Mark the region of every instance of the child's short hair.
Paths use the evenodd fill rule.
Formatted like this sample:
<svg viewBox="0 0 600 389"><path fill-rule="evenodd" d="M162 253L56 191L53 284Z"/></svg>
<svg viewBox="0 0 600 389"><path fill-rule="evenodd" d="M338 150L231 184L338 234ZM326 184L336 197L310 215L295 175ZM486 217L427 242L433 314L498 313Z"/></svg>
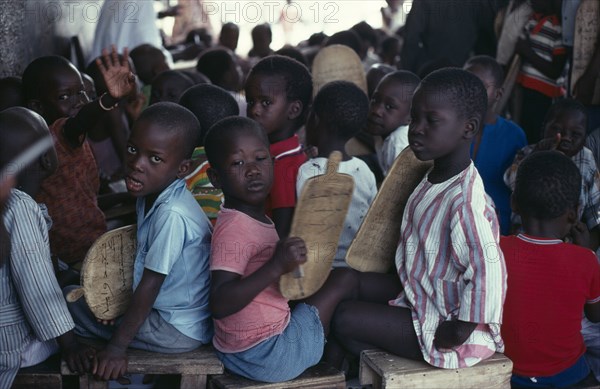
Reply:
<svg viewBox="0 0 600 389"><path fill-rule="evenodd" d="M147 85L151 83L154 76L155 76L155 67L162 65L166 68L168 66L166 60L164 53L158 48L150 44L143 44L134 48L129 54L135 66L138 76L143 83Z"/></svg>
<svg viewBox="0 0 600 389"><path fill-rule="evenodd" d="M336 44L340 44L349 47L360 57L362 44L359 35L355 31L351 30L343 30L345 31L340 31L334 34L327 39L325 46L330 46Z"/></svg>
<svg viewBox="0 0 600 389"><path fill-rule="evenodd" d="M540 151L531 154L525 158L518 168L513 196L518 208L518 212L523 216L529 216L541 219L551 219L561 216L570 209L577 209L581 190L581 173L573 161L561 152L555 151Z"/></svg>
<svg viewBox="0 0 600 389"><path fill-rule="evenodd" d="M260 60L250 71L248 78L259 75L274 76L281 76L285 82L285 91L288 102L298 100L302 103L303 109L297 120L297 124L304 121L312 96L312 77L307 67L299 62L289 57L278 55L271 55Z"/></svg>
<svg viewBox="0 0 600 389"><path fill-rule="evenodd" d="M24 101L27 102L30 100L39 98L40 96L48 85L47 75L52 74L59 70L70 68L79 73L75 66L65 58L60 56L44 56L34 60L27 66L22 75L23 95Z"/></svg>
<svg viewBox="0 0 600 389"><path fill-rule="evenodd" d="M432 91L439 95L439 98L449 102L456 110L460 117L465 119L475 117L481 122L487 110L487 95L485 87L479 78L473 74L462 69L450 67L437 70L431 73L422 80L420 84L420 89L425 90Z"/></svg>
<svg viewBox="0 0 600 389"><path fill-rule="evenodd" d="M231 66L234 66L234 60L229 49L223 48L212 48L203 52L198 59L196 70L209 78L213 84L220 84L224 76Z"/></svg>
<svg viewBox="0 0 600 389"><path fill-rule="evenodd" d="M334 81L324 85L315 97L313 105L313 109L320 122L323 122L328 129L333 129L343 139L350 139L366 126L369 108L369 102L367 97L363 90L351 82L345 81Z"/></svg>
<svg viewBox="0 0 600 389"><path fill-rule="evenodd" d="M169 139L179 142L183 147L183 159L190 158L196 146L199 142L201 132L199 122L192 112L176 103L168 102L160 102L150 106L142 111L136 122L147 121L174 135Z"/></svg>
<svg viewBox="0 0 600 389"><path fill-rule="evenodd" d="M269 148L269 140L262 126L253 120L245 117L234 116L222 119L213 125L208 131L204 140L206 156L211 166L219 169L219 158L228 142L242 132L254 132L263 142Z"/></svg>
<svg viewBox="0 0 600 389"><path fill-rule="evenodd" d="M265 35L269 38L267 39L272 39L272 31L270 26L267 22L262 24L256 25L251 31L251 36L253 41L255 42L260 39L262 34L267 34Z"/></svg>
<svg viewBox="0 0 600 389"><path fill-rule="evenodd" d="M287 45L276 51L275 50L275 54L284 56L292 58L304 65L307 66L307 61L305 55L298 49L292 46Z"/></svg>
<svg viewBox="0 0 600 389"><path fill-rule="evenodd" d="M585 120L585 126L587 127L588 116L587 115L587 111L584 105L580 102L576 100L569 98L565 98L567 99L562 99L551 105L551 106L547 112L542 126L542 132L548 122L556 117L560 112L567 111L573 111L580 112L584 116Z"/></svg>
<svg viewBox="0 0 600 389"><path fill-rule="evenodd" d="M479 66L489 71L494 79L495 85L496 89L497 88L501 87L504 81L504 72L501 65L497 62L495 58L487 55L480 55L469 58L463 67L466 68L472 66Z"/></svg>
<svg viewBox="0 0 600 389"><path fill-rule="evenodd" d="M207 132L215 123L224 118L231 116L239 116L239 107L233 96L225 90L215 85L209 84L201 84L188 89L184 93L180 99L179 104L188 109L194 114L199 121L201 130L200 145L202 145Z"/></svg>
<svg viewBox="0 0 600 389"><path fill-rule="evenodd" d="M386 74L381 80L380 83L385 82L383 81L390 82L388 81L396 82L407 88L409 91L411 90L409 98L412 98L412 94L419 84L421 80L417 75L409 71L403 70L399 70L394 72Z"/></svg>

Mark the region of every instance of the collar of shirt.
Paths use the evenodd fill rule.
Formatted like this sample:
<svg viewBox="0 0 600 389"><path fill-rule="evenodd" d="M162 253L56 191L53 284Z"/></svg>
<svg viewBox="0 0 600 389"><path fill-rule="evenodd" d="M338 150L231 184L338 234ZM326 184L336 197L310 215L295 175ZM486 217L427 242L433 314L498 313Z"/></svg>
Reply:
<svg viewBox="0 0 600 389"><path fill-rule="evenodd" d="M170 200L174 192L182 188L185 189L185 181L181 179L177 179L161 192L150 209L147 214L144 214L145 204L145 197L139 198L137 202L136 210L138 215L138 221L139 219L139 215L143 215L143 220L147 219L161 204L166 203Z"/></svg>
<svg viewBox="0 0 600 389"><path fill-rule="evenodd" d="M293 136L289 138L282 141L277 142L270 145L270 150L271 156L275 159L279 159L288 155L295 154L302 152L302 148L299 142L299 139L297 135L293 135Z"/></svg>
<svg viewBox="0 0 600 389"><path fill-rule="evenodd" d="M517 235L517 238L529 243L541 245L549 245L565 243L562 240L549 238L535 237L521 233Z"/></svg>

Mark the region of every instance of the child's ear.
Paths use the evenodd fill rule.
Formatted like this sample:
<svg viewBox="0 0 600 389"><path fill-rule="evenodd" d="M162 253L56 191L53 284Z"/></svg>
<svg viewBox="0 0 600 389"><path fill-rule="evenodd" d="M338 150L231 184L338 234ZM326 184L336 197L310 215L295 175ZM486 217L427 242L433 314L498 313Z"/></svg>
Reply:
<svg viewBox="0 0 600 389"><path fill-rule="evenodd" d="M301 101L297 100L294 100L290 105L288 109L288 119L290 120L294 120L299 117L299 116L302 112L303 108L303 105Z"/></svg>
<svg viewBox="0 0 600 389"><path fill-rule="evenodd" d="M496 90L495 96L496 102L500 101L504 93L504 88L502 87L500 87L496 89Z"/></svg>
<svg viewBox="0 0 600 389"><path fill-rule="evenodd" d="M191 159L185 159L180 163L177 175L177 177L182 179L184 178L190 173L193 162Z"/></svg>
<svg viewBox="0 0 600 389"><path fill-rule="evenodd" d="M43 116L43 106L40 100L34 99L32 99L27 101L27 107L40 115Z"/></svg>
<svg viewBox="0 0 600 389"><path fill-rule="evenodd" d="M578 215L577 210L577 208L572 208L568 210L566 215L568 224L572 226L576 225L579 220L577 216Z"/></svg>
<svg viewBox="0 0 600 389"><path fill-rule="evenodd" d="M219 178L218 173L214 168L210 167L207 170L207 174L211 183L213 187L218 189L222 189L222 187Z"/></svg>
<svg viewBox="0 0 600 389"><path fill-rule="evenodd" d="M473 117L466 120L465 126L464 137L467 139L472 139L477 133L480 129L481 120L477 117Z"/></svg>

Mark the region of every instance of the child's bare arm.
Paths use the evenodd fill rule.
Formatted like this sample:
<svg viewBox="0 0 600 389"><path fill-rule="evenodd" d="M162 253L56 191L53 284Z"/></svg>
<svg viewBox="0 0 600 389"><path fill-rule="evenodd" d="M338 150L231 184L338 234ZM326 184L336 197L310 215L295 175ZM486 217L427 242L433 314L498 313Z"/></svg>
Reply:
<svg viewBox="0 0 600 389"><path fill-rule="evenodd" d="M126 372L127 362L126 349L150 313L157 296L166 276L162 274L146 269L145 268L139 284L134 293L129 307L123 317L123 320L115 331L107 346L102 350L97 353L92 372L97 377L104 380L115 379L121 376Z"/></svg>
<svg viewBox="0 0 600 389"><path fill-rule="evenodd" d="M535 68L546 76L555 80L559 78L564 68L566 61L566 54L553 55L552 61L548 61L536 54L532 48L529 38L526 38L520 38L517 42L515 49L516 53L520 55Z"/></svg>
<svg viewBox="0 0 600 389"><path fill-rule="evenodd" d="M585 316L592 322L596 323L600 322L600 301L592 304L586 304L584 307Z"/></svg>
<svg viewBox="0 0 600 389"><path fill-rule="evenodd" d="M90 371L92 366L91 361L95 354L95 350L88 346L78 343L73 330L72 330L56 338L64 358L71 371L81 374Z"/></svg>
<svg viewBox="0 0 600 389"><path fill-rule="evenodd" d="M83 142L82 137L88 129L95 125L102 114L111 109L118 101L132 92L136 87L134 75L129 67L128 56L128 51L125 47L121 61L115 47L113 46L111 53L104 49L101 58L96 59L96 61L109 92L101 96L96 100L83 106L76 116L68 119L64 127L63 133L66 139L73 145L79 145Z"/></svg>
<svg viewBox="0 0 600 389"><path fill-rule="evenodd" d="M211 312L214 318L221 319L239 311L249 304L258 294L271 284L278 281L281 275L292 271L299 265L305 262L307 250L303 239L291 237L280 240L271 259L256 271L247 277L243 278L238 274L231 272L218 270L211 273L211 283L210 304Z"/></svg>
<svg viewBox="0 0 600 389"><path fill-rule="evenodd" d="M438 349L450 349L464 343L475 329L478 324L459 320L450 320L440 323L436 331L434 339L434 346Z"/></svg>

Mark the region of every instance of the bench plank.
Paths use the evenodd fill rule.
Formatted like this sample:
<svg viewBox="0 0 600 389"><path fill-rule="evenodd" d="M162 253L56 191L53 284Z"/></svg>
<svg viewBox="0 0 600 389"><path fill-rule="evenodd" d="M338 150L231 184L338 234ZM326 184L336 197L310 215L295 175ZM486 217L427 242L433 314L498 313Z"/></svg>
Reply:
<svg viewBox="0 0 600 389"><path fill-rule="evenodd" d="M14 389L28 389L32 388L41 389L62 389L62 377L60 371L60 355L54 355L45 361L37 365L20 369L15 379L11 388Z"/></svg>
<svg viewBox="0 0 600 389"><path fill-rule="evenodd" d="M510 388L510 380L512 372L512 362L502 354L497 353L490 358L472 367L456 369L443 369L434 367L423 361L416 361L396 356L380 350L366 350L361 353L360 371L359 375L361 385L371 384L376 388L479 388L483 387L490 388Z"/></svg>
<svg viewBox="0 0 600 389"><path fill-rule="evenodd" d="M322 389L346 389L344 373L325 363L320 363L308 369L294 380L278 383L267 383L254 381L229 373L212 377L210 383L210 387L214 389L237 389L241 388L264 389L297 389L311 388Z"/></svg>

